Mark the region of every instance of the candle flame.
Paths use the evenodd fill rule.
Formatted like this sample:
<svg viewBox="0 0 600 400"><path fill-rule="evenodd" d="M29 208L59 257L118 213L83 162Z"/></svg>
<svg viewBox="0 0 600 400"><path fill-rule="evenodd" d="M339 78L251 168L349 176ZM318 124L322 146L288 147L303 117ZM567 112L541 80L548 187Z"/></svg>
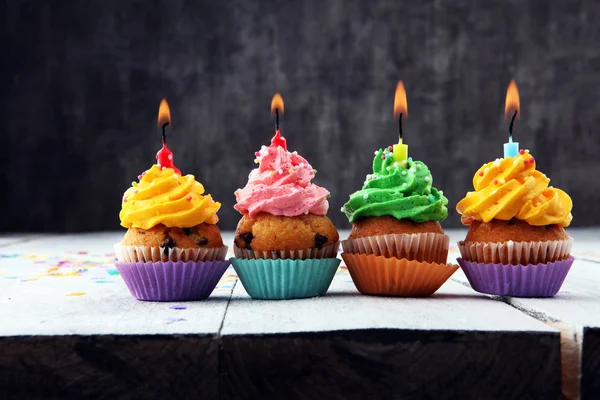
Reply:
<svg viewBox="0 0 600 400"><path fill-rule="evenodd" d="M284 103L282 97L279 93L277 93L273 96L271 104L271 114L274 114L277 108L282 115L284 112Z"/></svg>
<svg viewBox="0 0 600 400"><path fill-rule="evenodd" d="M158 126L161 127L165 125L165 124L169 125L171 124L171 120L170 109L166 99L163 98L160 103L158 115Z"/></svg>
<svg viewBox="0 0 600 400"><path fill-rule="evenodd" d="M408 113L407 102L407 98L405 88L402 81L400 80L397 85L395 93L394 102L394 117L398 117L402 112L403 119L407 120Z"/></svg>
<svg viewBox="0 0 600 400"><path fill-rule="evenodd" d="M515 111L517 112L517 116L519 117L521 113L520 106L520 100L517 85L515 81L511 80L507 89L505 107L505 119L511 119Z"/></svg>

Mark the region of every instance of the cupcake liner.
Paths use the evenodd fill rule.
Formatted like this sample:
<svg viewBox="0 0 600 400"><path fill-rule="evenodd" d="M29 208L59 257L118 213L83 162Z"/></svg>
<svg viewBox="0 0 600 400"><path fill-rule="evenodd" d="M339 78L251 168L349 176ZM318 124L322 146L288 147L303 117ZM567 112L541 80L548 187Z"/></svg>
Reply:
<svg viewBox="0 0 600 400"><path fill-rule="evenodd" d="M178 261L156 262L116 262L115 264L133 297L139 300L154 301L175 301L198 300L209 297L220 279L230 264L230 260L225 261L189 262Z"/></svg>
<svg viewBox="0 0 600 400"><path fill-rule="evenodd" d="M450 237L444 234L428 233L421 233L419 234L392 234L366 237L354 239L349 239L342 242L343 251L347 253L364 254L371 254L380 256L389 257L427 262L446 263L448 254Z"/></svg>
<svg viewBox="0 0 600 400"><path fill-rule="evenodd" d="M114 247L117 259L121 262L148 262L185 261L183 262L191 261L195 262L200 261L205 261L224 260L227 253L228 247L226 246L211 248L202 248L194 249L173 247L165 252L165 248L145 246L127 246L115 243Z"/></svg>
<svg viewBox="0 0 600 400"><path fill-rule="evenodd" d="M508 242L468 242L464 241L458 242L459 250L463 259L475 262L490 264L494 263L507 264L522 265L543 263L560 260L564 260L568 258L571 251L573 241L570 237L568 240L546 241L524 242L506 241Z"/></svg>
<svg viewBox="0 0 600 400"><path fill-rule="evenodd" d="M366 294L413 297L422 297L429 296L436 292L443 283L458 269L458 265L425 262L372 255L347 253L341 253L357 288L361 293Z"/></svg>
<svg viewBox="0 0 600 400"><path fill-rule="evenodd" d="M487 264L468 261L461 258L457 260L468 279L473 289L481 293L505 296L524 297L552 297L558 293L574 261L574 256L567 259L554 262L522 265L516 265L495 263Z"/></svg>
<svg viewBox="0 0 600 400"><path fill-rule="evenodd" d="M331 283L341 261L337 258L309 259L303 260L279 259L248 259L232 258L231 262L241 282L248 293L252 298L273 300L296 299L320 296L325 294Z"/></svg>
<svg viewBox="0 0 600 400"><path fill-rule="evenodd" d="M324 247L320 249L314 248L310 249L292 250L262 251L257 251L239 248L234 243L234 254L236 258L247 259L285 259L300 260L313 259L336 258L338 251L340 242L338 241L332 245Z"/></svg>

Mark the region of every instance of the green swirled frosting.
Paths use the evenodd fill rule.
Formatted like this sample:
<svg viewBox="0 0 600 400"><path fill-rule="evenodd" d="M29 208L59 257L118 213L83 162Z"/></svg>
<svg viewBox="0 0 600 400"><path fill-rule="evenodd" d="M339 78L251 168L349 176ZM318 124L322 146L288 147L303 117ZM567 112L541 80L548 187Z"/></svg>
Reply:
<svg viewBox="0 0 600 400"><path fill-rule="evenodd" d="M447 208L448 200L442 192L431 186L433 179L427 166L420 161L414 161L410 158L403 162L397 162L393 159L391 151L387 148L377 151L373 163L373 174L368 175L362 189L352 194L349 200L342 209L349 221L353 222L362 217L377 216L392 216L398 219L408 219L416 222L439 221L446 219L448 212Z"/></svg>

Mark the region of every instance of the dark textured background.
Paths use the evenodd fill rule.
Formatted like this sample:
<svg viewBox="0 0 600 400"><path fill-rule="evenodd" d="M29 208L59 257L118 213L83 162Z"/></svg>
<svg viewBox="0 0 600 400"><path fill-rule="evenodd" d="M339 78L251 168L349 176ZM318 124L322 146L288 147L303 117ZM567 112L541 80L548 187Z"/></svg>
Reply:
<svg viewBox="0 0 600 400"><path fill-rule="evenodd" d="M275 91L281 92L287 105L282 127L291 150L299 150L319 172L315 181L332 191L330 215L341 229L350 226L339 211L349 194L361 186L376 149L398 139L391 113L396 80L403 79L407 88L410 116L405 132L411 155L428 163L435 183L450 199L448 227L460 226L454 206L469 188L473 172L484 162L501 156L506 129L503 114L505 88L512 77L519 83L523 116L516 127L516 138L537 157L538 167L552 178L552 183L566 190L574 198L574 225L600 225L599 103L600 73L600 3L596 0L460 0L210 1L206 0L134 1L130 0L80 1L3 1L2 113L4 132L2 186L7 193L0 230L84 231L119 228L118 215L122 193L141 171L150 166L161 143L155 123L160 98L168 98L174 122L170 143L177 164L184 172L193 173L221 203L221 228L233 228L239 216L233 209L235 188L243 186L253 165L253 152L270 140L274 130L268 107Z"/></svg>

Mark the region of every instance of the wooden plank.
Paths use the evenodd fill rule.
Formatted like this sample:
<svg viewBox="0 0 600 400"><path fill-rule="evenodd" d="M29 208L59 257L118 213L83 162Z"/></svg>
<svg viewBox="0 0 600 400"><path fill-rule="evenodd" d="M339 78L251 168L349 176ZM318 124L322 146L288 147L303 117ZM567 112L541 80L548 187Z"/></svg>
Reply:
<svg viewBox="0 0 600 400"><path fill-rule="evenodd" d="M575 399L581 395L581 399L596 398L600 384L600 370L598 361L600 334L600 295L598 291L600 287L600 269L596 263L577 258L560 291L556 297L549 299L535 299L489 296L496 299L500 300L537 319L561 331L563 386L563 393L566 398ZM451 278L468 286L468 281L460 270Z"/></svg>
<svg viewBox="0 0 600 400"><path fill-rule="evenodd" d="M234 282L216 291L210 299L200 302L164 303L140 302L131 297L120 276L115 275L110 246L120 238L120 234L45 236L27 243L17 243L8 247L13 257L0 258L0 322L0 394L0 398L121 398L128 399L151 398L218 398L218 335Z"/></svg>
<svg viewBox="0 0 600 400"><path fill-rule="evenodd" d="M259 301L249 299L241 284L237 283L223 326L220 385L222 399L282 398L291 399L323 398L334 399L393 398L434 398L448 396L475 398L560 398L560 347L558 331L501 303L477 294L461 285L450 281L429 299L408 299L365 296L357 293L347 271L336 275L329 294L321 298L289 301Z"/></svg>

